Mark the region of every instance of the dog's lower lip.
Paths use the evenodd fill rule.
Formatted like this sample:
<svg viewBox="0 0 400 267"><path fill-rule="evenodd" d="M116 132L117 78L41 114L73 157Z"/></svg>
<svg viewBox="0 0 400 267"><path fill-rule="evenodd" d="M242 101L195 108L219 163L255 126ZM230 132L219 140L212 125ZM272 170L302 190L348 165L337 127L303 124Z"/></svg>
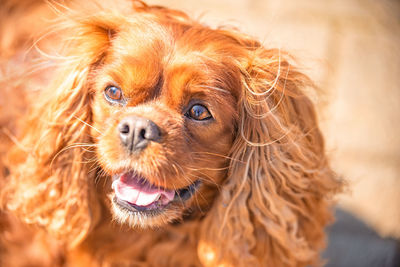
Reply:
<svg viewBox="0 0 400 267"><path fill-rule="evenodd" d="M200 184L200 181L198 180L188 186L174 191L161 188L150 185L144 177L140 176L128 172L122 174L113 176L113 188L115 192L115 196L113 200L118 205L126 210L133 212L147 213L153 215L157 214L157 213L162 211L173 203L180 203L182 204L192 196ZM136 200L132 201L130 197L124 197L119 191L118 184L122 182L119 180L127 180L126 178L122 179L126 176L131 176L127 179L136 186L140 183L139 187L141 187L144 183L143 187L148 188L145 190L155 191L149 196L154 198L148 202L144 203L137 204L138 196L136 196ZM147 192L142 192L142 194L147 194ZM132 179L136 179L133 183Z"/></svg>

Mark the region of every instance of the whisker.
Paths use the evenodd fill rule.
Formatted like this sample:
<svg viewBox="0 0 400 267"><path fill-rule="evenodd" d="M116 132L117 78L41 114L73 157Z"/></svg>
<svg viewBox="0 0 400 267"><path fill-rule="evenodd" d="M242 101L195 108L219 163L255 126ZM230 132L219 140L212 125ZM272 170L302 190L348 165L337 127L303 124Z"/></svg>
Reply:
<svg viewBox="0 0 400 267"><path fill-rule="evenodd" d="M201 192L198 191L197 194L195 194L194 198L196 202L197 207L200 211L201 213L205 213L204 212L201 207L199 202L197 196L201 197L207 204L208 205L209 203L207 199L203 196Z"/></svg>
<svg viewBox="0 0 400 267"><path fill-rule="evenodd" d="M217 183L210 177L205 173L199 172L198 173L200 174L205 176L206 177L202 177L192 174L186 174L189 175L192 177L197 178L194 180L201 180L201 181L210 183L214 185L218 188L222 187Z"/></svg>
<svg viewBox="0 0 400 267"><path fill-rule="evenodd" d="M74 115L72 116L77 119L79 121L90 127L98 132L98 133L103 134L103 133L93 126L88 123L84 121L78 117Z"/></svg>
<svg viewBox="0 0 400 267"><path fill-rule="evenodd" d="M228 159L234 161L240 162L242 163L246 163L243 161L239 160L232 157L220 154L209 152L189 152L192 154L202 154L215 156ZM199 158L197 159L202 159L200 158Z"/></svg>
<svg viewBox="0 0 400 267"><path fill-rule="evenodd" d="M204 167L200 168L186 167L190 170L195 171L203 170L218 171L225 170L229 169L229 166L225 167L217 168L212 168Z"/></svg>
<svg viewBox="0 0 400 267"><path fill-rule="evenodd" d="M15 135L10 132L9 129L5 128L3 128L1 129L6 136L15 144L18 148L27 153L30 152L21 144L23 143L19 142Z"/></svg>
<svg viewBox="0 0 400 267"><path fill-rule="evenodd" d="M88 147L95 147L98 145L94 144L79 143L75 143L65 147L56 153L54 157L52 159L50 163L50 169L52 169L52 166L56 158L62 153L68 150L69 149L75 148ZM95 151L91 151L89 152L93 152Z"/></svg>
<svg viewBox="0 0 400 267"><path fill-rule="evenodd" d="M40 49L35 43L33 46L33 47L39 54L45 58L56 60L68 60L68 62L72 62L74 61L70 59L76 58L75 59L76 61L80 58L76 56L74 57L70 56L52 55L49 54Z"/></svg>

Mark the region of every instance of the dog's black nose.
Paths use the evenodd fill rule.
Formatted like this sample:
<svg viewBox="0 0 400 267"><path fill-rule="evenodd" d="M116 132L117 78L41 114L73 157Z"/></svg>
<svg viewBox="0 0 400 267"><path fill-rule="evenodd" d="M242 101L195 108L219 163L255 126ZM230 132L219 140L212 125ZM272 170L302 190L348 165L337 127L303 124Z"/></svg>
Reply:
<svg viewBox="0 0 400 267"><path fill-rule="evenodd" d="M147 146L151 141L158 142L161 137L161 133L159 127L155 123L148 119L136 116L130 116L125 118L119 123L118 128L121 142L126 149L130 152L137 152L147 147Z"/></svg>

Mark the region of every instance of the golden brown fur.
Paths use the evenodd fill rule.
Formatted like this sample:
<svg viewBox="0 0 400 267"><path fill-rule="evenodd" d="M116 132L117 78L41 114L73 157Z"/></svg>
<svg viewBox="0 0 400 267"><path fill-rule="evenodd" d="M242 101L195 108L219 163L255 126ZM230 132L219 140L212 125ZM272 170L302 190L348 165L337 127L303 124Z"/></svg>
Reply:
<svg viewBox="0 0 400 267"><path fill-rule="evenodd" d="M277 49L267 49L254 39L231 29L212 29L193 20L181 12L134 1L108 5L101 3L86 7L53 5L59 15L37 44L38 50L28 49L32 44L28 39L27 46L17 49L10 40L4 47L2 69L14 65L19 51L28 52L27 60L20 64L28 70L23 76L3 75L1 83L8 104L16 108L22 101L16 94L26 95L26 101L13 116L19 118L19 127L9 124L13 117L1 113L2 140L8 140L1 148L3 171L1 198L3 228L0 241L0 258L6 266L23 265L21 258L28 245L16 235L22 230L35 241L38 257L33 252L25 258L33 265L104 266L303 266L320 263L318 253L324 246L324 226L331 221L330 203L332 195L340 189L340 183L331 170L325 156L323 139L319 130L313 105L304 92L313 85L308 78L291 65L289 56ZM172 205L161 215L153 217L138 217L112 206L111 177L123 170L132 168L146 177L152 184L168 189L184 188L196 180L201 181L201 188L183 205ZM128 156L118 143L114 130L122 119L131 114L143 116L155 122L163 131L162 143L153 143L137 156ZM215 120L206 127L183 117L185 108L194 98L208 104ZM102 91L111 82L123 88L128 103L122 109L105 102ZM35 68L28 64L39 58L51 60ZM51 57L40 51L41 47L49 48L59 56ZM36 16L54 16L44 8Z"/></svg>

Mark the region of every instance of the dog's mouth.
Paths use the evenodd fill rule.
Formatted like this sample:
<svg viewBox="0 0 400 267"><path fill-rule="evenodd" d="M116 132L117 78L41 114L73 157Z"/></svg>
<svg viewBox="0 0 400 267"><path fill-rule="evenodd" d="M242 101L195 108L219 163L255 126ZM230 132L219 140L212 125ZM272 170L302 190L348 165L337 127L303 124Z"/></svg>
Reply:
<svg viewBox="0 0 400 267"><path fill-rule="evenodd" d="M115 176L112 185L112 187L115 193L114 202L124 209L132 212L136 212L152 214L163 210L173 202L183 203L189 199L194 194L200 183L199 181L196 181L192 184L184 188L173 190L166 189L152 184L145 178L132 172L127 172L120 175Z"/></svg>

